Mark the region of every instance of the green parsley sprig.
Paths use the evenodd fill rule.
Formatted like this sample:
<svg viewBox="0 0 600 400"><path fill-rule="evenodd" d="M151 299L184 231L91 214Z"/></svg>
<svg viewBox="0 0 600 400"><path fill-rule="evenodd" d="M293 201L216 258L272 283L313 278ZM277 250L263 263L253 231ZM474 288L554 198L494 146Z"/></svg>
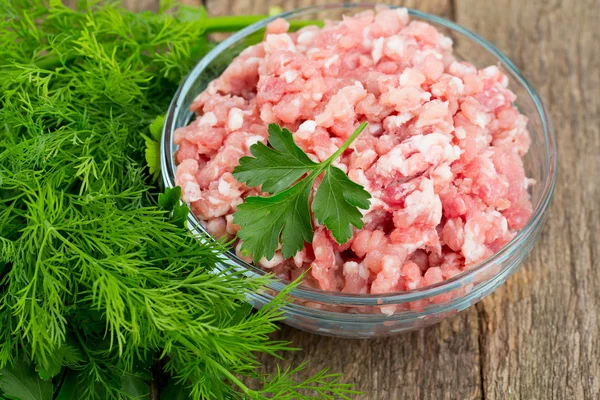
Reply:
<svg viewBox="0 0 600 400"><path fill-rule="evenodd" d="M363 225L361 209L368 209L370 194L360 185L350 180L344 172L332 164L350 145L367 126L364 121L338 150L323 162L317 163L311 160L304 151L295 144L291 132L274 124L269 125L269 147L259 141L249 149L254 157L243 157L233 172L235 178L252 186L261 186L262 190L273 195L269 197L252 196L245 199L234 215L234 222L241 227L238 236L243 242L241 250L247 254L251 255L255 263L263 257L271 260L281 241L282 254L286 258L292 257L303 248L305 242L312 242L313 230L309 205L310 193L317 178L323 173L323 178L315 194L312 204L312 212L319 223L323 223L331 232L336 241L341 244L347 241L352 235L352 225L360 229Z"/></svg>

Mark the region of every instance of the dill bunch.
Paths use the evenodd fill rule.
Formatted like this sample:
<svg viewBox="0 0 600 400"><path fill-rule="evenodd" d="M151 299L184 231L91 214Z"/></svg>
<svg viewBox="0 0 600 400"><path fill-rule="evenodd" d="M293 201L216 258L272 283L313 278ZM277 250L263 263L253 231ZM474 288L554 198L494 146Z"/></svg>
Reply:
<svg viewBox="0 0 600 400"><path fill-rule="evenodd" d="M257 352L277 356L279 351L290 350L289 344L268 339L282 317L280 308L285 302L285 292L256 313L244 302L247 294L263 288L268 278L251 279L211 272L222 249L220 244L201 243L171 218L171 213L157 205L158 189L144 163L144 144L150 123L165 110L182 77L212 45L206 38L206 27L219 31L219 22L209 21L203 8L161 6L160 13L130 13L115 3L81 3L76 11L55 0L0 0L0 235L0 395L10 399L144 399L150 397L150 383L160 381L165 399L266 399L348 398L353 392L337 375L322 371L303 381L294 380L305 364L266 376L257 373Z"/></svg>

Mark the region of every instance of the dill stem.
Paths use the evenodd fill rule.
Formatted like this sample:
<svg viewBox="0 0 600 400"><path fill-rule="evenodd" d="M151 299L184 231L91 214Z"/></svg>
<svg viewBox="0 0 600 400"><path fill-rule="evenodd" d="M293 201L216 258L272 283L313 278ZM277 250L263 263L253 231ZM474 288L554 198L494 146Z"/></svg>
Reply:
<svg viewBox="0 0 600 400"><path fill-rule="evenodd" d="M55 55L51 55L44 57L37 61L35 64L38 68L50 71L62 65L61 61L59 57ZM67 62L63 63L66 64Z"/></svg>
<svg viewBox="0 0 600 400"><path fill-rule="evenodd" d="M268 17L264 15L246 15L242 16L215 16L206 18L203 22L206 24L206 33L228 32L235 32ZM313 25L322 26L324 21L314 20L294 20L288 21L290 24L290 32L306 26Z"/></svg>
<svg viewBox="0 0 600 400"><path fill-rule="evenodd" d="M207 360L229 380L237 386L246 394L254 393L254 391L250 389L234 375L225 368L215 361L209 358Z"/></svg>
<svg viewBox="0 0 600 400"><path fill-rule="evenodd" d="M237 386L246 394L254 393L254 391L250 389L234 375L216 361L209 357L202 357L205 361L210 364L221 373L229 380ZM175 334L176 338L186 347L195 353L199 356L201 356L201 354L195 346L187 339L180 334Z"/></svg>
<svg viewBox="0 0 600 400"><path fill-rule="evenodd" d="M262 20L267 17L264 15L244 15L242 16L218 16L208 17L203 21L206 26L206 33L225 32L231 32L239 30L245 27Z"/></svg>

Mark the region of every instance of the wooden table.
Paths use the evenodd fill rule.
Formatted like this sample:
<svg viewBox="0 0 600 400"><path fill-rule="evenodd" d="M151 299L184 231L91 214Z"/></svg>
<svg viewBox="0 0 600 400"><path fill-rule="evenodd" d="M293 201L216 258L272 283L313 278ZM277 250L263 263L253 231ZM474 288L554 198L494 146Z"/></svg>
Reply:
<svg viewBox="0 0 600 400"><path fill-rule="evenodd" d="M364 399L596 399L600 396L600 233L600 5L599 0L412 0L391 2L433 13L454 20L488 39L509 56L538 90L551 114L559 149L559 179L547 224L534 250L519 272L493 294L478 304L450 319L430 328L390 338L366 341L343 340L312 335L285 327L274 336L289 341L304 350L286 356L294 365L305 359L312 359L307 374L324 367L344 372L345 379L366 393ZM269 6L278 4L286 10L315 3L314 0L283 0L279 3L266 0L208 0L206 5L210 14L266 13ZM128 0L131 9L156 8L156 0ZM265 369L270 372L274 366L273 360L265 360Z"/></svg>

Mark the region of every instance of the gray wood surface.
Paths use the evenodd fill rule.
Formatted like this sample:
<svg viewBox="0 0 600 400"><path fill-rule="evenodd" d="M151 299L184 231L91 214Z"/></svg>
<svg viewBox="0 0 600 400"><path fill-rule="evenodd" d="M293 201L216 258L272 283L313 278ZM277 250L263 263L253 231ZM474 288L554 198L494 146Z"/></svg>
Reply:
<svg viewBox="0 0 600 400"><path fill-rule="evenodd" d="M477 305L433 327L395 337L369 341L342 340L312 335L283 326L274 338L288 340L304 350L286 356L288 361L295 364L305 359L312 359L308 373L324 367L344 372L346 381L356 383L366 399L600 399L600 341L598 315L600 304L600 5L597 0L511 1L503 0L393 1L452 19L490 40L511 58L538 90L551 114L559 149L559 178L549 218L543 233L533 252L518 273L493 294ZM206 5L210 14L265 13L271 5L279 5L285 9L314 4L315 0L283 0L277 3L265 0L207 0ZM156 8L155 0L127 0L131 9ZM265 359L265 371L274 369L273 361Z"/></svg>

